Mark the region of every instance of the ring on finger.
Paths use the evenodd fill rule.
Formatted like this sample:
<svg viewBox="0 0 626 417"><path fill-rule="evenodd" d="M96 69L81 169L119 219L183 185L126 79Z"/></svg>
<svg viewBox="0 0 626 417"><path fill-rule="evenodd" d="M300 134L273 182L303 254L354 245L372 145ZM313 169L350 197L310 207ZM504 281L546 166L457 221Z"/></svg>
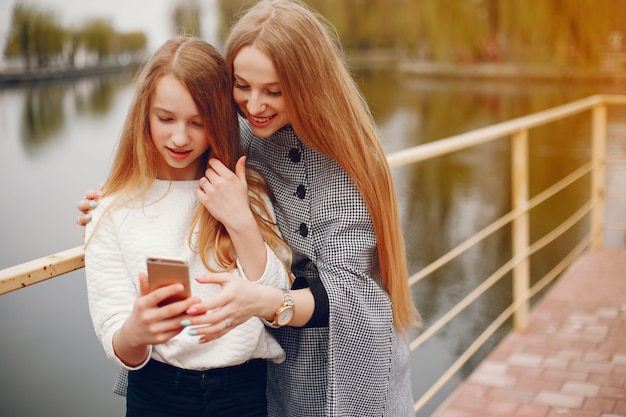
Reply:
<svg viewBox="0 0 626 417"><path fill-rule="evenodd" d="M225 318L227 319L224 319L225 324L225 328L228 329L231 325L231 320L229 318Z"/></svg>

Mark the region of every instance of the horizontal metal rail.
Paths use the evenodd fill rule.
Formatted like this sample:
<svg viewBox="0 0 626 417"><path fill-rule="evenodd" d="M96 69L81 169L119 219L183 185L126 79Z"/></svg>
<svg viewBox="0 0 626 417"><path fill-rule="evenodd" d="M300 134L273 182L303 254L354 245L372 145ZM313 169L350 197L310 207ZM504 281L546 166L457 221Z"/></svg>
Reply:
<svg viewBox="0 0 626 417"><path fill-rule="evenodd" d="M390 154L387 158L389 163L392 168L408 165L417 162L441 156L489 142L494 140L512 135L520 131L527 130L586 111L600 105L626 105L626 95L595 95L539 112L461 134L452 136L439 140L420 145Z"/></svg>

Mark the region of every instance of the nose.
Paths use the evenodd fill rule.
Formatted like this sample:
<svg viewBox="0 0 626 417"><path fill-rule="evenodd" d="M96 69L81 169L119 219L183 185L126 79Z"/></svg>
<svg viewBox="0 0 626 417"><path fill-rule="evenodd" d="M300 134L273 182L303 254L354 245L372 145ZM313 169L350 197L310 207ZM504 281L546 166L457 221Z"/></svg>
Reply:
<svg viewBox="0 0 626 417"><path fill-rule="evenodd" d="M177 124L174 128L171 136L173 144L177 147L183 147L189 143L190 139L186 129L186 125L182 124Z"/></svg>
<svg viewBox="0 0 626 417"><path fill-rule="evenodd" d="M248 98L246 105L249 114L255 115L259 115L265 110L266 106L263 99L262 95L258 92L251 92Z"/></svg>

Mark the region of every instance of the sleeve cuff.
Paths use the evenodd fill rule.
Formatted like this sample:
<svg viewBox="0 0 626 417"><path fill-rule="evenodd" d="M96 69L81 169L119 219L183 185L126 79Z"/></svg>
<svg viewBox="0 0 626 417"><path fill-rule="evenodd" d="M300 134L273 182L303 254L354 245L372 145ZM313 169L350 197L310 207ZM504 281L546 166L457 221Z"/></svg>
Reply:
<svg viewBox="0 0 626 417"><path fill-rule="evenodd" d="M289 288L289 278L286 268L282 262L270 247L266 244L265 246L267 259L264 271L261 277L253 283L260 285L265 285L277 288ZM244 279L249 280L245 274L238 257L235 261L238 272Z"/></svg>
<svg viewBox="0 0 626 417"><path fill-rule="evenodd" d="M308 258L302 258L293 264L292 269L292 273L296 277L291 289L295 290L309 287L315 302L314 312L311 318L304 327L328 327L329 319L329 302L326 290L319 276L319 272L313 262Z"/></svg>

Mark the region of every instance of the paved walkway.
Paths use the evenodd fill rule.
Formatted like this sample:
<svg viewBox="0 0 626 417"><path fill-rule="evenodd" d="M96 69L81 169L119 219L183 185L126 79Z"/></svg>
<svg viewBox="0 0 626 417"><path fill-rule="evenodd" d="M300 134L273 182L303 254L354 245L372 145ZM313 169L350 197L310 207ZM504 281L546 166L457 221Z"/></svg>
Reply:
<svg viewBox="0 0 626 417"><path fill-rule="evenodd" d="M529 329L509 334L486 359L431 417L626 417L626 249L607 249L587 253L568 270L565 274L532 309Z"/></svg>

